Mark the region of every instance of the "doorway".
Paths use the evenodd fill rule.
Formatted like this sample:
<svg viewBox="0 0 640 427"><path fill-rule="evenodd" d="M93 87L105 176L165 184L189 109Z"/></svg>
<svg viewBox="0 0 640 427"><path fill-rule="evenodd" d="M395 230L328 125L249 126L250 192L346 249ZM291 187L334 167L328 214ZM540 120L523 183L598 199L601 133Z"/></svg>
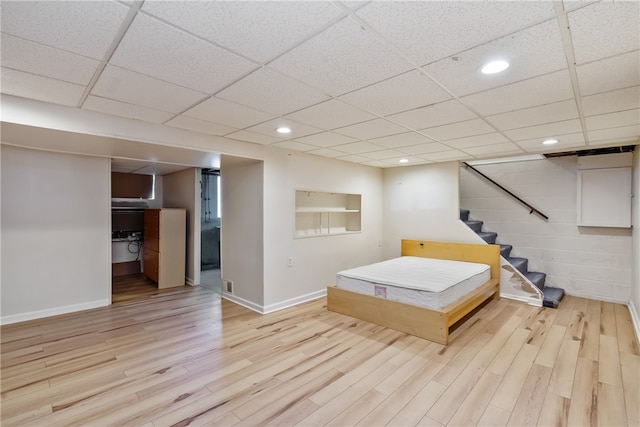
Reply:
<svg viewBox="0 0 640 427"><path fill-rule="evenodd" d="M220 217L221 208L220 203L220 171L216 169L202 169L201 174L201 245L200 286L221 295L220 244L220 228L221 224Z"/></svg>

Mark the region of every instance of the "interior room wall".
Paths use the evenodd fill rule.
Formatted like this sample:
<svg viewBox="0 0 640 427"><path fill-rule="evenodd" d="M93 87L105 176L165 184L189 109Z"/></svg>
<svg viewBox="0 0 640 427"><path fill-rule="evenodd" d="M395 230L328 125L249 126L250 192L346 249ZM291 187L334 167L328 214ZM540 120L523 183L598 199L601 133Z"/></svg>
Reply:
<svg viewBox="0 0 640 427"><path fill-rule="evenodd" d="M383 211L384 222L383 257L387 259L400 256L401 239L418 239L453 242L476 243L483 243L482 239L473 233L459 220L459 166L458 161L409 167L388 168L384 170L384 181L383 192L384 196Z"/></svg>
<svg viewBox="0 0 640 427"><path fill-rule="evenodd" d="M55 153L14 147L2 144L0 148L1 158L1 298L1 320L4 324L108 305L111 301L111 227L110 162L108 158L102 158Z"/></svg>
<svg viewBox="0 0 640 427"><path fill-rule="evenodd" d="M382 246L382 169L339 161L287 150L273 149L265 157L264 209L265 237L264 287L265 297L264 307L266 311L271 311L302 301L322 296L326 293L326 286L334 283L337 271L381 260ZM356 194L361 194L361 233L351 234L294 238L295 216L295 190L302 190ZM223 174L223 183L227 179ZM223 218L223 229L226 223ZM292 261L289 267L288 258Z"/></svg>
<svg viewBox="0 0 640 427"><path fill-rule="evenodd" d="M186 240L186 265L185 274L187 283L191 285L198 285L200 281L200 216L199 216L201 205L199 186L200 170L196 168L189 168L184 170L165 175L163 175L163 186L162 195L164 208L181 208L186 209L187 221Z"/></svg>
<svg viewBox="0 0 640 427"><path fill-rule="evenodd" d="M498 243L513 244L512 255L529 258L529 269L547 273L547 284L565 289L568 294L589 298L624 303L629 300L631 288L632 250L632 232L630 228L577 227L577 156L568 156L548 159L481 165L475 167L550 217L548 223L534 214L530 214L528 209L471 171L461 168L461 207L471 210L471 218L484 221L484 231L498 232Z"/></svg>
<svg viewBox="0 0 640 427"><path fill-rule="evenodd" d="M632 186L634 196L632 200L633 247L632 252L632 284L630 292L630 299L629 304L638 338L640 341L640 145L637 145L634 154L634 166Z"/></svg>
<svg viewBox="0 0 640 427"><path fill-rule="evenodd" d="M265 250L263 236L264 223L263 210L263 162L236 158L231 156L223 156L221 160L221 203L222 207L221 220L221 274L223 282L222 290L225 297L260 312L264 302L264 254ZM232 293L225 293L224 280L232 281Z"/></svg>

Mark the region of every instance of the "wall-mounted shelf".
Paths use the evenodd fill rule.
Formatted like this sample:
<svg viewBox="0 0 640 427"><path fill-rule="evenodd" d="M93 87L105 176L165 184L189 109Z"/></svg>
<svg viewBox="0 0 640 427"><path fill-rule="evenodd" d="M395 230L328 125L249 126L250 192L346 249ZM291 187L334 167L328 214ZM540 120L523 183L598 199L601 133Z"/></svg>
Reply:
<svg viewBox="0 0 640 427"><path fill-rule="evenodd" d="M321 192L316 191L296 190L295 197L295 222L294 237L299 238L358 233L361 232L361 195L355 194Z"/></svg>

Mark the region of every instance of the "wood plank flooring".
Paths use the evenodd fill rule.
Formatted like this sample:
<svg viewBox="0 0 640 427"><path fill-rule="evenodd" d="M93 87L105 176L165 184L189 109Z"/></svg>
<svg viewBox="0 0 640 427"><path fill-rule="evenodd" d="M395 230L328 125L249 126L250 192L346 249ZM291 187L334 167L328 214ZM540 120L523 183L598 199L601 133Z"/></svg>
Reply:
<svg viewBox="0 0 640 427"><path fill-rule="evenodd" d="M262 316L222 299L209 290L188 287L159 291L141 278L127 278L115 288L113 306L1 327L1 421L3 426L122 426L385 425L455 426L489 425L640 425L640 352L626 306L566 296L558 310L537 308L505 300L492 300L456 329L447 347L325 310L325 299Z"/></svg>

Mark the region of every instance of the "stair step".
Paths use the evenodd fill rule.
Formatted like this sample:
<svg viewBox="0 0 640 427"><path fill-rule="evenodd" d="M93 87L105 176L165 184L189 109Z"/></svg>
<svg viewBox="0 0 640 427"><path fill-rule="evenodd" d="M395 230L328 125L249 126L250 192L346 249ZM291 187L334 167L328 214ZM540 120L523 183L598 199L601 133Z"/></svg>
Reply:
<svg viewBox="0 0 640 427"><path fill-rule="evenodd" d="M511 257L507 259L510 264L512 265L523 274L527 273L528 269L528 258Z"/></svg>
<svg viewBox="0 0 640 427"><path fill-rule="evenodd" d="M502 245L501 243L500 248L500 255L506 259L507 258L509 258L511 250L512 250L512 245Z"/></svg>
<svg viewBox="0 0 640 427"><path fill-rule="evenodd" d="M536 285L540 290L544 291L545 288L546 274L541 272L527 272L524 274L527 279Z"/></svg>
<svg viewBox="0 0 640 427"><path fill-rule="evenodd" d="M562 299L564 295L564 290L560 288L550 287L545 287L543 291L543 307L557 308L558 304Z"/></svg>
<svg viewBox="0 0 640 427"><path fill-rule="evenodd" d="M482 230L483 221L471 220L467 220L465 221L464 221L467 226L471 228L474 232L481 232Z"/></svg>
<svg viewBox="0 0 640 427"><path fill-rule="evenodd" d="M463 221L468 221L469 219L469 215L470 211L469 210L465 210L461 209L460 212L460 219Z"/></svg>
<svg viewBox="0 0 640 427"><path fill-rule="evenodd" d="M477 232L478 235L486 242L490 244L495 244L496 239L497 237L497 233L493 232Z"/></svg>

